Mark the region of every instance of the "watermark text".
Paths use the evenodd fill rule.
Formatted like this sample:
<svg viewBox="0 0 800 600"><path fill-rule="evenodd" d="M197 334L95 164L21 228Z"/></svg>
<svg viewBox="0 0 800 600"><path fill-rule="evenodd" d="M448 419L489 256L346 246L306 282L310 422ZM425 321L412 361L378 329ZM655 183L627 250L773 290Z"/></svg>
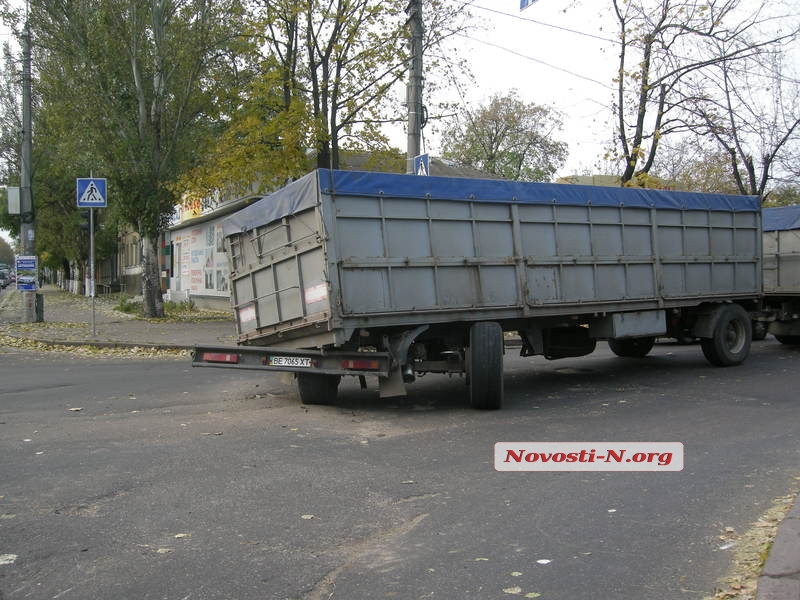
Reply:
<svg viewBox="0 0 800 600"><path fill-rule="evenodd" d="M500 471L681 471L683 467L684 450L681 442L499 442L495 444L494 457L495 469Z"/></svg>

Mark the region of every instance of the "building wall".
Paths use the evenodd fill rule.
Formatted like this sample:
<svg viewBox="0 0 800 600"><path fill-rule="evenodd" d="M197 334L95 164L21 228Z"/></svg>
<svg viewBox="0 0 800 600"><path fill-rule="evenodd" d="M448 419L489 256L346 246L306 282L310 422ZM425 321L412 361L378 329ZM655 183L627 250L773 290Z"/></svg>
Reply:
<svg viewBox="0 0 800 600"><path fill-rule="evenodd" d="M229 270L227 256L224 250L221 218L197 224L186 223L186 227L175 227L170 233L170 240L172 247L172 266L169 287L169 299L178 301L190 299L200 308L214 308L225 310L230 308Z"/></svg>
<svg viewBox="0 0 800 600"><path fill-rule="evenodd" d="M118 258L119 262L118 271L120 278L120 291L130 296L138 296L142 294L141 240L138 233L128 230L120 234L118 249Z"/></svg>

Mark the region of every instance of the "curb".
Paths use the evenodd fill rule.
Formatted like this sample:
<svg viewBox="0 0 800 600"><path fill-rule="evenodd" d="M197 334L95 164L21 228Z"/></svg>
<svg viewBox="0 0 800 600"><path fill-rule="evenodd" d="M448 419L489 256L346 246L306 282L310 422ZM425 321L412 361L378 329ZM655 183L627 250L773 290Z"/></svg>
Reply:
<svg viewBox="0 0 800 600"><path fill-rule="evenodd" d="M138 343L134 342L104 341L96 340L59 340L17 335L10 333L3 334L14 339L29 341L42 344L55 346L74 347L88 346L101 348L114 349L121 349L144 348L159 350L175 350L180 351L193 349L196 345L155 343L145 342Z"/></svg>
<svg viewBox="0 0 800 600"><path fill-rule="evenodd" d="M756 600L800 600L800 496L779 526L778 531L760 576L757 581L757 591Z"/></svg>

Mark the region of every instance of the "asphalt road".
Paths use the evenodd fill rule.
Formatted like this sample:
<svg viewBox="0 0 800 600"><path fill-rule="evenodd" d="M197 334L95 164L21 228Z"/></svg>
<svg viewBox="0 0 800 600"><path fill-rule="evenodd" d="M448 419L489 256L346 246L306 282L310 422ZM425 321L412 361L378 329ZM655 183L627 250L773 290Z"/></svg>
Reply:
<svg viewBox="0 0 800 600"><path fill-rule="evenodd" d="M800 474L800 449L798 445L800 352L769 339L755 344L747 364L726 370L708 366L697 346L659 344L646 360L618 359L604 347L591 357L550 362L516 357L513 350L506 356L506 408L486 413L465 409L463 380L430 375L415 383L407 400L380 401L374 389L360 391L355 380L344 384L336 407L301 407L293 388L272 375L220 369L191 369L185 360L87 357L66 353L38 354L0 348L0 599L320 599L369 600L380 598L699 599L709 595L730 566L732 549L724 549L725 527L744 532ZM601 441L681 441L685 447L685 468L682 472L564 473L498 473L493 466L493 446L498 441Z"/></svg>

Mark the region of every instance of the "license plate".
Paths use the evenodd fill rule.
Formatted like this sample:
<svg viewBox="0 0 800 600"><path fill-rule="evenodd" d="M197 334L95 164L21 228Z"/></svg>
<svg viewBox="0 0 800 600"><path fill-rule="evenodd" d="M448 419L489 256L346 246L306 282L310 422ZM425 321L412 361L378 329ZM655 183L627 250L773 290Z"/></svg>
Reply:
<svg viewBox="0 0 800 600"><path fill-rule="evenodd" d="M288 367L298 367L305 368L312 367L312 362L311 358L284 356L271 356L269 359L269 366Z"/></svg>

